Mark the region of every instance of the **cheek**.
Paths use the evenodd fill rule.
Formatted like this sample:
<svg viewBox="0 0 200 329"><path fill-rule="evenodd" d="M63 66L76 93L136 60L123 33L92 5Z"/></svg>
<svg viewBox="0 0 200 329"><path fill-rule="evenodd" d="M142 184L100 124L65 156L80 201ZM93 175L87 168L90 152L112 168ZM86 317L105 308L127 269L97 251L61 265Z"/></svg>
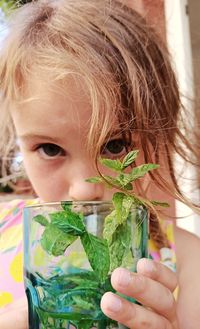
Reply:
<svg viewBox="0 0 200 329"><path fill-rule="evenodd" d="M28 177L32 183L36 180L38 179L38 181L43 174L43 171L41 167L40 169L38 165L37 167L37 161L35 161L35 159L27 155L26 153L22 152L23 157L23 161L24 167Z"/></svg>
<svg viewBox="0 0 200 329"><path fill-rule="evenodd" d="M34 159L33 159L25 154L24 155L24 164L25 170L34 190L39 198L47 202L57 201L62 200L67 197L66 194L67 188L67 184L62 180L64 179L60 179L59 173L50 170L49 167L47 170L46 166L43 166Z"/></svg>

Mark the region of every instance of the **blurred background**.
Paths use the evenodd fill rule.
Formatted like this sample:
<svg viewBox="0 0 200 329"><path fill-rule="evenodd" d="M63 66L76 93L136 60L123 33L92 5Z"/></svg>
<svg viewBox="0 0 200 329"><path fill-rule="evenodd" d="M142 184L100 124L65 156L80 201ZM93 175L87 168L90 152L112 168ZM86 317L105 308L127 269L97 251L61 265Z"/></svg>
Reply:
<svg viewBox="0 0 200 329"><path fill-rule="evenodd" d="M200 0L120 0L139 11L143 15L154 25L162 37L166 42L171 53L175 70L176 71L181 91L184 96L183 101L184 105L190 110L191 116L186 118L193 125L200 126L200 31L200 24L199 20L200 6ZM33 197L34 193L27 179L23 170L23 160L18 149L9 156L8 177L0 177L0 201L16 198L28 198ZM180 177L180 184L185 192L192 198L194 202L200 203L200 173L191 167L186 167L184 163L177 158L176 160L177 166L177 170L184 175L188 179L182 181ZM178 202L176 204L176 211L180 219L178 219L178 225L200 236L200 217L190 212L192 211ZM23 5L27 2L31 2L31 0L0 0L0 48L2 44L7 31L7 19L9 10L19 5ZM199 162L200 160L200 140L199 142ZM2 159L0 159L0 170L2 165ZM198 184L194 184L197 178Z"/></svg>

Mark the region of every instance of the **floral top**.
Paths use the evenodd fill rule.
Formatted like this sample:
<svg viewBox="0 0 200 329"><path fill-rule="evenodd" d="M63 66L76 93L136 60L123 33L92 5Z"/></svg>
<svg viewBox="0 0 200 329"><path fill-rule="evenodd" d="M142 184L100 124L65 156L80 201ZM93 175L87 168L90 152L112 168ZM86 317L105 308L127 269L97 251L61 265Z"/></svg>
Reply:
<svg viewBox="0 0 200 329"><path fill-rule="evenodd" d="M10 202L0 204L0 314L3 309L3 307L24 296L25 294L23 282L23 263L22 248L22 211L25 206L38 203L38 199L33 200L14 200ZM157 250L152 240L149 241L149 251L150 255L154 260L159 261L170 267L175 272L176 262L173 229L173 222L169 220L161 222L167 237L171 248L162 248L161 250Z"/></svg>

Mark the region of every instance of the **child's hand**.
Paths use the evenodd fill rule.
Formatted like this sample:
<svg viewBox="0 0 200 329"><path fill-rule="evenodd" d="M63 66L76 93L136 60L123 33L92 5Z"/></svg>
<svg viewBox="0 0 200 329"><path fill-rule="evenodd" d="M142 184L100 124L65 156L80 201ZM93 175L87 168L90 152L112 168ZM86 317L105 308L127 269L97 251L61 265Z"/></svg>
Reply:
<svg viewBox="0 0 200 329"><path fill-rule="evenodd" d="M5 312L1 314L0 315L0 328L3 329L9 329L13 328L18 329L28 329L28 310L27 301L26 297L17 301L6 307L5 308Z"/></svg>
<svg viewBox="0 0 200 329"><path fill-rule="evenodd" d="M132 329L178 329L178 324L176 312L176 303L173 296L173 292L177 285L177 279L176 274L169 269L165 265L146 259L142 259L138 262L137 273L133 273L121 268L116 269L113 273L111 279L114 289L120 293L134 298L144 306L137 305L126 300L108 291L102 298L101 305L102 310L107 316Z"/></svg>

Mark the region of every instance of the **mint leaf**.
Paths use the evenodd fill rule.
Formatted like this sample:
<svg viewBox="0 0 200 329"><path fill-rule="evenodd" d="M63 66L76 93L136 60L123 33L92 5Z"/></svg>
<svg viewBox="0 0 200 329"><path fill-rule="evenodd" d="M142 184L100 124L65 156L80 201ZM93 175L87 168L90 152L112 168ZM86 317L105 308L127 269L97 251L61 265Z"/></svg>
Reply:
<svg viewBox="0 0 200 329"><path fill-rule="evenodd" d="M100 183L104 182L102 178L97 176L98 177L93 177L86 179L86 182L93 183Z"/></svg>
<svg viewBox="0 0 200 329"><path fill-rule="evenodd" d="M131 172L128 176L130 176L130 182L131 182L137 179L142 177L148 172L155 169L159 168L159 165L151 163L147 164L144 164L137 167L133 168Z"/></svg>
<svg viewBox="0 0 200 329"><path fill-rule="evenodd" d="M72 205L72 201L61 201L61 205L64 211L65 210L71 210Z"/></svg>
<svg viewBox="0 0 200 329"><path fill-rule="evenodd" d="M166 207L164 208L166 208L170 206L167 202L162 202L154 200L151 200L151 203L156 206Z"/></svg>
<svg viewBox="0 0 200 329"><path fill-rule="evenodd" d="M81 295L73 295L72 298L76 305L76 307L80 308L81 310L82 311L95 310L96 305L93 304L89 302L85 299L85 296L82 297Z"/></svg>
<svg viewBox="0 0 200 329"><path fill-rule="evenodd" d="M131 183L127 183L127 184L123 186L123 189L128 191L133 190L133 187Z"/></svg>
<svg viewBox="0 0 200 329"><path fill-rule="evenodd" d="M109 188L115 187L121 189L123 186L123 189L128 190L132 190L133 188L131 184L128 183L130 182L125 182L125 184L122 183L121 179L121 175L122 175L124 174L120 174L120 176L118 176L115 178L111 176L106 175L102 175L104 179L105 179L104 184Z"/></svg>
<svg viewBox="0 0 200 329"><path fill-rule="evenodd" d="M112 236L116 230L119 224L118 220L117 222L116 210L113 210L110 214L106 216L104 224L103 236L108 242L109 244L112 239Z"/></svg>
<svg viewBox="0 0 200 329"><path fill-rule="evenodd" d="M132 196L127 195L121 192L115 192L112 199L115 208L116 210L116 218L118 223L121 224L127 220L130 210L133 204L133 200Z"/></svg>
<svg viewBox="0 0 200 329"><path fill-rule="evenodd" d="M125 194L121 192L117 192L115 193L114 193L112 201L115 209L108 215L106 217L104 222L104 226L103 237L109 242L112 238L112 236L116 230L118 226L126 221L129 215L132 206L134 201L133 197Z"/></svg>
<svg viewBox="0 0 200 329"><path fill-rule="evenodd" d="M67 233L74 235L80 235L84 233L85 231L85 226L83 222L83 215L70 211L72 210L68 208L64 211L53 213L52 213L49 215L51 219L51 224L52 224L64 232Z"/></svg>
<svg viewBox="0 0 200 329"><path fill-rule="evenodd" d="M124 157L124 158L122 162L122 169L125 169L126 168L134 162L138 155L139 151L138 150L134 150L130 152Z"/></svg>
<svg viewBox="0 0 200 329"><path fill-rule="evenodd" d="M120 173L120 175L114 180L117 180L119 186L120 184L121 188L126 189L124 190L130 189L130 185L132 190L132 188L133 188L131 183L135 181L135 180L144 176L147 172L158 168L159 166L155 164L146 164L133 168L131 172L129 173Z"/></svg>
<svg viewBox="0 0 200 329"><path fill-rule="evenodd" d="M47 226L49 223L47 219L42 215L35 215L37 216L33 217L33 219L36 223L37 222L43 226Z"/></svg>
<svg viewBox="0 0 200 329"><path fill-rule="evenodd" d="M131 271L136 271L136 267L138 259L133 257L133 253L132 253L131 249L129 249L127 248L124 253L123 259L122 260L121 267L127 268L133 270Z"/></svg>
<svg viewBox="0 0 200 329"><path fill-rule="evenodd" d="M107 167L114 170L114 171L121 172L122 170L122 164L120 160L114 160L102 158L100 158L100 162Z"/></svg>
<svg viewBox="0 0 200 329"><path fill-rule="evenodd" d="M83 272L85 271L74 274L70 274L66 276L66 282L65 282L62 277L62 281L60 283L58 278L57 282L62 286L64 286L64 289L67 290L71 288L75 289L74 290L78 289L77 290L85 289L97 291L99 286L99 282L96 275L93 271L91 271Z"/></svg>
<svg viewBox="0 0 200 329"><path fill-rule="evenodd" d="M130 250L131 244L131 232L130 225L127 224L129 223L124 223L126 224L119 225L113 235L111 243L109 244L110 260L110 270L111 272L116 268L122 265L123 259L127 254Z"/></svg>
<svg viewBox="0 0 200 329"><path fill-rule="evenodd" d="M103 177L106 181L106 183L112 187L114 186L120 188L121 188L121 184L120 180L117 179L119 178L115 178L111 176L105 175L103 175Z"/></svg>
<svg viewBox="0 0 200 329"><path fill-rule="evenodd" d="M121 174L115 178L111 176L105 175L103 175L104 179L106 180L105 184L109 187L115 187L120 189L123 188L125 190L131 190L133 189L132 184L129 183L130 179L124 182L122 180L122 176L126 175L125 174Z"/></svg>
<svg viewBox="0 0 200 329"><path fill-rule="evenodd" d="M78 321L71 321L72 324L78 329L89 329L94 327L93 324L93 320L82 320Z"/></svg>
<svg viewBox="0 0 200 329"><path fill-rule="evenodd" d="M63 254L68 246L72 244L77 238L78 237L74 236L64 233L59 228L52 224L49 224L45 229L42 235L41 240L41 245L46 252L51 255L58 256Z"/></svg>
<svg viewBox="0 0 200 329"><path fill-rule="evenodd" d="M101 239L87 232L85 232L81 237L81 241L88 258L90 264L93 270L94 270L98 277L101 282L105 281L105 278L106 280L110 265L109 251L107 241L103 239Z"/></svg>
<svg viewBox="0 0 200 329"><path fill-rule="evenodd" d="M133 188L131 183L132 181L130 177L130 174L121 173L118 177L117 175L117 178L116 178L119 183L121 187L121 188L126 189L127 189L127 186L130 185L132 190Z"/></svg>

